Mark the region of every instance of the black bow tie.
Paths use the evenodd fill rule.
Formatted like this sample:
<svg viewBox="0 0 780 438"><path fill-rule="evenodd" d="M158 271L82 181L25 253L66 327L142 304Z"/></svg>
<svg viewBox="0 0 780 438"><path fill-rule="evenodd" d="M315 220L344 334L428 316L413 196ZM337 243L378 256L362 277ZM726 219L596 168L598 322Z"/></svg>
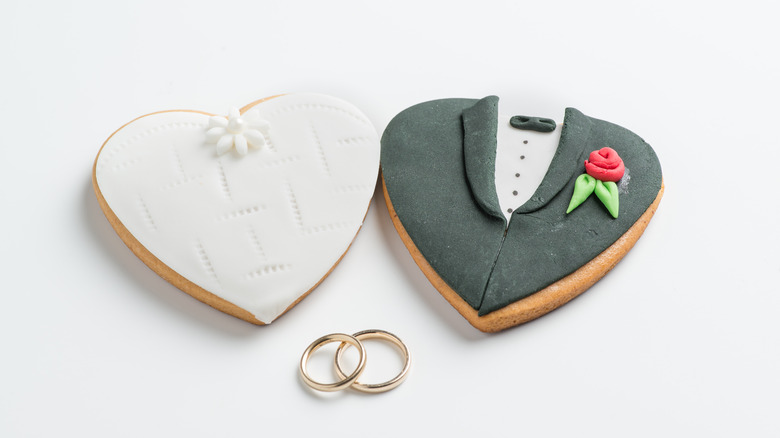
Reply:
<svg viewBox="0 0 780 438"><path fill-rule="evenodd" d="M510 125L515 128L523 130L528 130L547 133L555 130L557 125L554 120L547 118L532 117L517 115L510 118Z"/></svg>

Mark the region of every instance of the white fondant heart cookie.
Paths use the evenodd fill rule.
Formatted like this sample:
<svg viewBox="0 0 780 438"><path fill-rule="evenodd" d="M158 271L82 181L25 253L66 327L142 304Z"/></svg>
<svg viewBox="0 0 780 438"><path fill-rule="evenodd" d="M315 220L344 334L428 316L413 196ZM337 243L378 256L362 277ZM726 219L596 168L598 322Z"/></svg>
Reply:
<svg viewBox="0 0 780 438"><path fill-rule="evenodd" d="M159 275L192 296L220 310L256 324L268 324L301 300L329 274L349 247L360 228L375 187L379 163L379 138L369 119L353 105L330 96L302 93L284 95L257 101L224 117L193 111L166 111L143 116L118 129L103 145L94 164L93 185L102 210L127 246Z"/></svg>

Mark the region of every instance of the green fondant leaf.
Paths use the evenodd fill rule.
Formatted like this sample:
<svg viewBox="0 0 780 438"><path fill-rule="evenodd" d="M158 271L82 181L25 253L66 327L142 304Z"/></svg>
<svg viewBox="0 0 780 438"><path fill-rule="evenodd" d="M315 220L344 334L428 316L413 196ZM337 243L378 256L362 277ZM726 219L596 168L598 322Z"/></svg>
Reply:
<svg viewBox="0 0 780 438"><path fill-rule="evenodd" d="M587 174L582 174L576 180L573 194L570 203L566 212L568 214L585 201L594 191L597 181L596 179Z"/></svg>
<svg viewBox="0 0 780 438"><path fill-rule="evenodd" d="M606 207L609 212L614 218L618 218L619 208L618 189L616 183L610 181L604 182L600 180L597 180L595 190L596 195Z"/></svg>

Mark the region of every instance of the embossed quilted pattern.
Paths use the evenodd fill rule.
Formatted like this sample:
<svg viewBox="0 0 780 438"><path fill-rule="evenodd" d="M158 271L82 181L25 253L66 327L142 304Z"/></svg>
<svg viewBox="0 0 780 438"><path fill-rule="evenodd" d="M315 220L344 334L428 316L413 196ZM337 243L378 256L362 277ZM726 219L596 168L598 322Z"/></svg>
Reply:
<svg viewBox="0 0 780 438"><path fill-rule="evenodd" d="M271 126L266 149L252 150L243 158L233 151L221 156L204 140L209 117L201 113L179 111L154 114L137 119L121 129L107 141L97 160L96 179L107 204L134 237L165 264L200 287L248 311L264 322L270 322L323 278L347 249L360 227L374 189L379 162L379 142L375 129L367 118L352 105L332 97L313 94L291 94L262 102L254 107Z"/></svg>

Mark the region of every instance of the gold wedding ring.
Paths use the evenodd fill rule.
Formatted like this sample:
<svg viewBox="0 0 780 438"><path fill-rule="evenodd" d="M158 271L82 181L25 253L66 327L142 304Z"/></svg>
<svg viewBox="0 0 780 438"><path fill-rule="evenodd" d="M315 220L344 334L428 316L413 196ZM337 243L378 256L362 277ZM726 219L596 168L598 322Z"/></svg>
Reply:
<svg viewBox="0 0 780 438"><path fill-rule="evenodd" d="M312 388L316 390L329 392L336 391L346 388L353 384L364 370L366 362L366 352L362 343L354 337L346 334L334 333L322 337L314 341L304 352L300 361L300 373L305 383ZM309 376L307 369L307 364L310 357L317 349L331 342L340 342L344 345L348 344L357 348L359 352L359 362L357 367L351 375L346 376L342 373L338 374L342 380L332 383L322 383L315 380Z"/></svg>
<svg viewBox="0 0 780 438"><path fill-rule="evenodd" d="M373 330L366 330L350 335L339 333L329 334L314 341L304 352L300 361L300 373L304 382L313 389L321 391L337 391L351 386L360 392L377 393L388 391L400 385L406 379L411 363L410 354L405 344L395 335L386 331L375 329ZM357 381L366 366L366 351L360 339L378 339L390 342L400 350L404 359L404 364L400 373L395 377L385 382L376 384L365 384ZM343 380L332 383L322 383L315 380L308 375L307 364L312 354L322 346L332 342L341 342L337 349L334 361L336 374ZM340 363L344 352L348 345L356 347L359 353L359 362L355 370L347 377Z"/></svg>
<svg viewBox="0 0 780 438"><path fill-rule="evenodd" d="M376 329L372 330L365 330L351 335L359 341L367 339L378 339L390 342L396 346L401 352L404 358L404 364L400 373L395 377L385 382L374 384L365 384L357 381L357 379L352 383L352 387L359 391L370 393L378 393L388 391L396 387L402 383L407 376L411 363L410 353L404 343L395 335L386 331ZM334 361L337 373L341 379L346 377L340 363L343 353L346 350L348 343L342 342L337 349Z"/></svg>

